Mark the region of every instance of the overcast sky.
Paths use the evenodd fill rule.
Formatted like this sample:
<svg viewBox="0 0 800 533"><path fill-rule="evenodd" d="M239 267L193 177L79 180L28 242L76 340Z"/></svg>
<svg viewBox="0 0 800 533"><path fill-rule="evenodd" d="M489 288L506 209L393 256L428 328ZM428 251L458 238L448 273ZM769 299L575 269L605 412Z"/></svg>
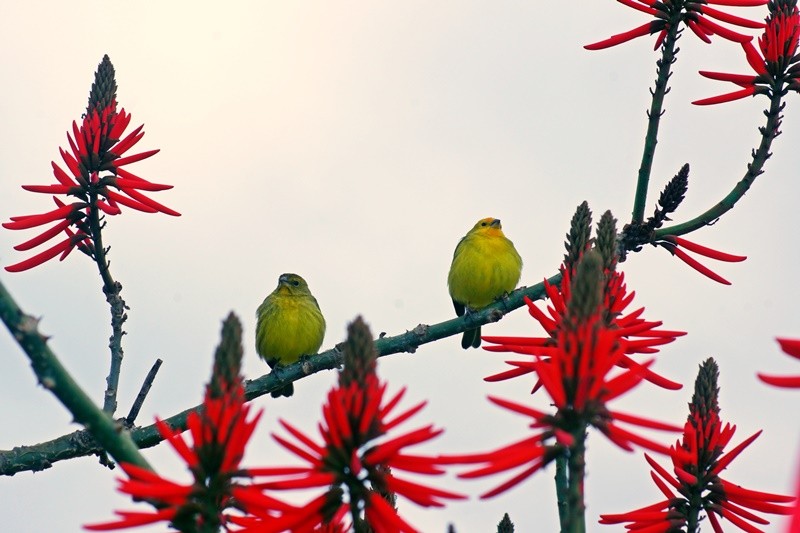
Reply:
<svg viewBox="0 0 800 533"><path fill-rule="evenodd" d="M48 197L23 191L19 185L51 183L50 163L66 143L65 131L82 113L97 64L106 52L117 69L118 101L147 132L138 148L161 148L159 155L134 166L137 175L176 187L153 197L184 214L179 218L128 211L108 222L111 268L130 307L119 401L124 416L154 358L165 362L138 420L143 424L199 403L223 317L232 309L242 318L246 332L244 373L251 379L268 371L253 348L255 309L285 271L305 276L327 319L326 349L343 339L346 324L360 313L376 333L399 334L421 323L437 323L453 316L445 278L458 239L481 217L497 217L525 261L521 284L531 285L557 272L570 217L579 203L587 199L596 216L610 208L623 225L630 215L656 60L652 37L600 52L586 52L581 46L645 23L647 17L615 2L535 2L506 1L296 2L6 2L0 9L0 64L4 79L0 111L0 219L50 210ZM736 265L703 261L734 284L728 288L703 277L661 249L647 247L620 266L646 317L690 333L662 350L654 369L686 386L673 393L643 385L615 404L620 409L681 424L699 363L711 355L720 362L722 418L738 425L734 445L761 428L765 433L729 467L727 478L755 490L790 493L798 466L798 392L772 389L756 381L755 372L798 373L797 362L779 352L774 336L800 337L797 226L800 101L793 93L766 173L733 211L690 239L749 259ZM688 33L681 41L654 166L648 215L662 186L686 161L691 164L690 189L675 221L689 220L721 199L744 174L751 148L757 145L765 97L700 109L688 103L732 88L700 77L698 69L748 73L740 47L718 39L709 47ZM529 381L484 384L483 377L503 369L503 355L461 350L458 336L380 360L379 371L393 391L407 385L407 406L427 398L429 406L414 418L417 426L433 422L447 432L424 449L431 453L484 451L526 436L526 420L488 404L486 394L525 399ZM64 261L0 278L26 312L39 316L53 348L81 385L100 402L107 370L108 312L94 265L77 252ZM0 478L0 515L9 531L72 531L134 505L114 492L117 474L85 458L62 462L45 472ZM448 477L437 482L474 498L439 510L421 510L402 500L400 512L423 532L444 532L451 521L460 533L491 531L507 510L521 532L557 530L552 467L498 498L482 503L476 496L506 478L464 482ZM26 357L7 334L0 333L0 449L45 441L76 429L65 409L37 384ZM626 511L661 499L640 452L624 453L593 431L588 439L587 519L592 532L599 514ZM293 398L255 400L266 412L244 463L277 465L288 458L270 438L278 416L312 432L335 373L327 372L299 381ZM485 329L485 334L542 335L540 327L522 310ZM11 249L34 233L0 230L0 266L28 257ZM186 479L172 452L162 445L145 453L159 472ZM767 9L727 9L735 14L761 20Z"/></svg>

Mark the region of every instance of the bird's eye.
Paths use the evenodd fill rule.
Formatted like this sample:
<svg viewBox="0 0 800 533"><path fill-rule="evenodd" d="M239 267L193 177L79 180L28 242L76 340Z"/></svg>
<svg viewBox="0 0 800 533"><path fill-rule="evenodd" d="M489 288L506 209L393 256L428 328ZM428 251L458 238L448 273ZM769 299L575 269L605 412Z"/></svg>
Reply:
<svg viewBox="0 0 800 533"><path fill-rule="evenodd" d="M300 284L298 280L292 280L292 285L297 286L301 285Z"/></svg>
<svg viewBox="0 0 800 533"><path fill-rule="evenodd" d="M481 225L483 227L487 226L487 223L486 222L482 222Z"/></svg>

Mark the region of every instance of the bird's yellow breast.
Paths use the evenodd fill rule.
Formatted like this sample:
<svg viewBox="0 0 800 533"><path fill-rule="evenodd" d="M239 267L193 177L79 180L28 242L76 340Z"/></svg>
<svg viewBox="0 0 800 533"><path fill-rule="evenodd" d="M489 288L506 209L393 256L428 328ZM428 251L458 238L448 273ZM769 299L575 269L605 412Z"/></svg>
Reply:
<svg viewBox="0 0 800 533"><path fill-rule="evenodd" d="M325 330L325 322L315 299L310 295L293 295L277 292L268 296L257 310L256 348L259 355L268 362L280 362L283 366L297 361L301 355L309 355L317 353L323 341Z"/></svg>
<svg viewBox="0 0 800 533"><path fill-rule="evenodd" d="M500 230L472 233L464 237L456 249L448 278L450 294L453 300L473 309L479 309L488 305L497 298L514 289L520 279L522 264L522 260L510 240L506 238Z"/></svg>

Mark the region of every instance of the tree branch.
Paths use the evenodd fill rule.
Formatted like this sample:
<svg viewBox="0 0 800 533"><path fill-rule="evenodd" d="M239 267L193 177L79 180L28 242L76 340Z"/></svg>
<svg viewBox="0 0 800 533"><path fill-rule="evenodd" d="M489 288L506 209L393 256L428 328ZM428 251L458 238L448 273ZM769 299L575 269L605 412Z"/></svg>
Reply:
<svg viewBox="0 0 800 533"><path fill-rule="evenodd" d="M670 25L661 50L663 55L657 62L657 78L655 82L655 89L651 91L652 97L650 109L647 114L648 118L648 124L641 164L639 169L632 217L632 224L641 224L643 220L649 183L657 142L660 119L663 113L663 102L668 90L668 82L671 75L671 67L675 60L677 51L675 47L678 37L680 25L676 22Z"/></svg>
<svg viewBox="0 0 800 533"><path fill-rule="evenodd" d="M29 358L34 372L43 387L53 393L72 414L76 422L82 424L100 446L89 453L94 453L105 449L115 460L134 464L150 470L150 467L127 432L121 430L121 426L106 413L97 407L75 381L46 344L47 338L37 331L39 320L23 312L0 281L0 318L6 325L14 338ZM49 461L49 457L35 454L36 464L41 465ZM31 451L31 447L24 447L25 456Z"/></svg>
<svg viewBox="0 0 800 533"><path fill-rule="evenodd" d="M413 352L421 345L461 333L468 329L500 320L504 315L524 305L524 296L534 300L543 299L545 294L544 283L539 283L530 287L519 288L506 297L479 311L433 325L421 324L403 334L376 339L375 344L380 357L402 352ZM38 471L51 467L54 462L100 453L104 450L85 429L42 443L30 446L19 446L9 450L0 450L0 475L11 475L23 471ZM289 383L320 371L338 368L342 362L342 353L335 347L283 368L279 376L272 372L246 382L246 397L248 401L278 389ZM153 447L163 440L154 425L132 429L129 436L138 448ZM200 407L195 406L164 420L173 428L185 429L188 414ZM552 286L560 283L561 275L557 274L547 280Z"/></svg>
<svg viewBox="0 0 800 533"><path fill-rule="evenodd" d="M654 241L669 235L683 235L691 232L713 223L732 208L744 195L758 176L764 172L764 165L771 155L770 151L772 142L780 133L781 115L784 105L782 101L782 90L776 90L772 96L769 110L763 111L767 118L765 126L759 128L762 138L758 149L753 151L751 163L747 165L747 170L744 176L724 198L710 209L698 216L686 222L656 230L652 240Z"/></svg>

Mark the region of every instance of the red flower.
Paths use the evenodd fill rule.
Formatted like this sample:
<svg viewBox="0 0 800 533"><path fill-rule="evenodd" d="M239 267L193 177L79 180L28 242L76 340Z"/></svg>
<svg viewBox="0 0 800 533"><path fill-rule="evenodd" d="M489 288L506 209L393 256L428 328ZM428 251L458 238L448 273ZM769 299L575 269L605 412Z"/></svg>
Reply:
<svg viewBox="0 0 800 533"><path fill-rule="evenodd" d="M800 375L796 376L775 376L758 373L759 379L773 386L791 388L800 388ZM800 360L800 340L784 338L778 338L781 349L787 354Z"/></svg>
<svg viewBox="0 0 800 533"><path fill-rule="evenodd" d="M481 477L511 470L516 472L510 479L481 496L491 497L511 488L536 472L567 449L580 454L587 426L594 426L616 444L626 450L632 450L635 444L665 454L669 449L622 427L627 424L659 430L680 431L678 427L634 415L610 410L607 404L632 389L647 377L651 378L648 368L653 361L638 363L626 356L626 350L633 350L639 340L631 341L625 337L634 333L609 319L630 302L631 297L619 300L613 297L619 293L608 289L610 284L616 287L620 278L606 275L601 269L602 260L596 251L591 250L577 263L576 274L571 281L568 276L562 281L563 293L568 294L565 309L558 309L563 302L558 299L553 299L552 321L528 301L530 311L552 335L549 339L501 338L496 337L484 339L499 344L498 349L535 355L533 363L516 365L536 372L542 387L552 400L555 414L514 402L490 396L491 401L504 408L531 418L530 426L538 430L531 436L487 453L446 457L452 463L477 463L483 465L461 474L465 478ZM661 323L642 323L639 332L651 331ZM646 352L653 348L648 339L640 347Z"/></svg>
<svg viewBox="0 0 800 533"><path fill-rule="evenodd" d="M122 109L118 114L115 96L116 86L113 67L106 55L97 71L89 106L80 126L73 121L71 134L67 133L70 151L60 149L60 153L68 172L55 163L51 162L56 183L48 185L23 185L24 189L33 192L71 196L77 199L67 204L54 195L56 209L40 214L11 217L11 221L1 225L7 229L15 230L32 228L56 222L44 232L29 240L16 246L15 250L26 251L46 243L64 231L68 235L65 239L28 259L6 267L6 271L17 272L35 267L59 255L61 261L76 247L94 258L100 214L115 215L121 212L120 205L150 213L160 212L175 216L180 214L151 199L140 191L162 191L173 187L150 182L133 174L122 167L155 155L160 150L151 150L122 157L145 136L142 125L123 137L125 131L131 120L131 116ZM95 89L100 86L106 88L105 92ZM100 172L111 172L102 177Z"/></svg>
<svg viewBox="0 0 800 533"><path fill-rule="evenodd" d="M718 369L713 359L709 359L701 366L682 439L670 448L673 470L673 475L645 453L645 458L653 469L652 478L666 499L655 504L626 513L603 515L599 523L608 524L626 523L626 529L640 531L676 531L690 523L697 524L701 510L705 512L714 531L720 533L724 530L719 521L725 519L744 531L761 531L752 525L770 523L752 511L776 514L790 514L794 507L779 505L793 501L794 497L749 490L721 478L720 474L761 432L757 432L726 453L725 448L731 441L736 428L728 423L724 425L719 417L717 377Z"/></svg>
<svg viewBox="0 0 800 533"><path fill-rule="evenodd" d="M800 34L800 15L795 0L778 0L770 5L770 11L764 32L758 40L758 49L750 42L742 43L746 59L757 75L734 74L706 71L700 71L701 75L710 79L731 82L742 88L737 91L695 101L695 105L708 105L732 101L756 94L784 94L789 90L800 92L800 68L796 66L800 58L796 56Z"/></svg>
<svg viewBox="0 0 800 533"><path fill-rule="evenodd" d="M635 354L651 354L659 352L657 347L671 342L686 332L657 329L663 324L659 321L647 321L641 317L645 308L640 308L623 315L627 307L632 303L635 293L628 294L624 279L624 274L613 271L607 274L608 278L604 298L605 315L609 327L616 330L621 341L624 354L618 363L620 367L626 368L638 364L629 356ZM533 301L526 300L530 313L542 326L550 337L483 337L488 342L497 343L499 346L485 346L484 350L496 352L509 352L548 357L544 349L557 344L556 336L563 325L566 303L570 298L570 286L573 275L567 267L562 265L562 281L560 286L550 285L545 279L545 289L550 303L545 314ZM490 376L484 379L491 382L504 380L530 373L535 371L536 361L507 361L514 369ZM682 385L657 374L651 370L639 365L639 369L644 373L644 379L658 386L672 390L680 389Z"/></svg>
<svg viewBox="0 0 800 533"><path fill-rule="evenodd" d="M747 256L739 256L715 250L680 237L671 235L664 237L663 241L654 243L654 245L662 247L702 274L713 280L726 285L732 284L721 276L699 262L686 252L683 248L706 257L725 262L740 262L746 260Z"/></svg>
<svg viewBox="0 0 800 533"><path fill-rule="evenodd" d="M424 407L425 401L401 412L396 411L405 389L385 401L386 384L381 384L376 375L372 374L346 385L340 384L329 391L323 410L323 421L319 427L321 440L316 441L285 421L279 421L292 437L273 436L281 445L307 462L307 466L294 468L261 468L248 470L252 476L267 476L277 478L255 486L275 490L321 487L328 489L323 495L293 512L287 512L280 520L261 523L246 531L303 531L327 521L344 507L365 509L364 520L376 531L417 531L400 517L384 496L389 493L400 495L421 506L443 506L443 500L464 498L458 494L414 482L397 475L397 471L413 472L418 474L437 475L443 473L437 458L410 454L404 449L432 439L442 433L430 425L390 438L389 433ZM363 520L357 515L353 520Z"/></svg>
<svg viewBox="0 0 800 533"><path fill-rule="evenodd" d="M223 343L218 350L211 382L207 387L202 408L189 414L187 418L187 427L192 438L191 443L161 420L157 420L158 431L185 462L194 480L190 483L178 483L165 478L149 470L125 463L120 465L129 478L119 480L119 490L137 500L145 500L157 508L148 512L118 511L119 520L84 526L88 530L101 531L119 529L166 521L180 531L197 531L200 526L215 530L230 521L232 515L226 509L234 507L243 512L265 516L277 516L294 508L250 486L237 482L237 478L248 476L240 466L246 445L261 415L249 416L250 406L245 403L244 390L240 373L241 345L240 341L241 327L232 314L223 326ZM237 342L225 345L225 340L232 338ZM224 351L232 346L238 346L238 350ZM228 357L233 351L233 358Z"/></svg>
<svg viewBox="0 0 800 533"><path fill-rule="evenodd" d="M622 4L654 17L652 21L626 32L615 35L605 40L585 46L587 50L598 50L611 47L645 35L659 34L653 49L660 47L671 28L682 23L689 27L693 33L706 43L711 43L710 37L715 34L731 41L743 43L750 41L752 37L735 32L713 21L712 19L746 28L763 28L764 24L725 13L709 6L708 4L743 7L752 7L767 4L767 0L699 0L691 2L683 0L616 0Z"/></svg>
<svg viewBox="0 0 800 533"><path fill-rule="evenodd" d="M235 506L248 512L253 508L266 508L277 512L289 510L290 506L233 480L238 476L244 475L239 465L246 445L256 425L261 413L248 418L249 406L244 401L244 391L239 383L218 398L207 392L202 410L190 413L187 419L187 426L192 438L190 443L178 432L159 419L157 425L160 434L185 461L194 478L192 483L177 483L136 465L120 464L129 478L120 480L118 490L138 500L147 500L159 508L149 512L135 512L117 511L120 520L84 526L90 530L98 531L119 529L169 520L182 531L185 525L207 523L226 523L230 517L222 510Z"/></svg>

